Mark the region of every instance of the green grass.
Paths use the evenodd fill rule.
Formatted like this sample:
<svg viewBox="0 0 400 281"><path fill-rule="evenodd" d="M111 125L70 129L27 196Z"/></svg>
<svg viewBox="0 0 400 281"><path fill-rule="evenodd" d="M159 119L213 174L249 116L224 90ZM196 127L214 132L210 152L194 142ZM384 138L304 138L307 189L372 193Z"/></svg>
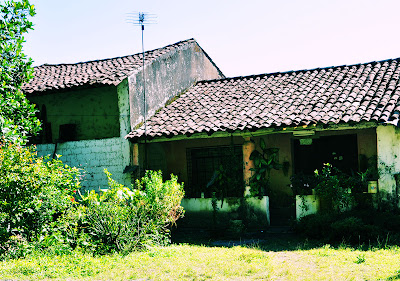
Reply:
<svg viewBox="0 0 400 281"><path fill-rule="evenodd" d="M365 251L345 247L333 248L328 245L311 249L303 249L287 251L267 251L262 244L255 247L243 247L239 246L230 248L182 245L175 245L153 248L145 252L136 252L124 257L117 255L111 255L95 257L77 252L69 255L57 256L36 253L24 259L4 261L0 262L0 280L8 279L19 280L162 280L306 280L394 280L400 278L400 247L394 247L383 249L372 249Z"/></svg>

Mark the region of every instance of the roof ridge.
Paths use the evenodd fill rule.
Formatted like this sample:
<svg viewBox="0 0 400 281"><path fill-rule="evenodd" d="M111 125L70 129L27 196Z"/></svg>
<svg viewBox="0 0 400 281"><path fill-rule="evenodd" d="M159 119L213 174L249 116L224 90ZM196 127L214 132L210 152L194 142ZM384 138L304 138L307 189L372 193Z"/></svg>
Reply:
<svg viewBox="0 0 400 281"><path fill-rule="evenodd" d="M335 69L339 68L348 67L358 66L372 64L383 63L391 61L396 61L400 62L400 57L396 58L392 58L378 61L372 61L364 63L359 63L347 65L330 66L306 69L295 70L291 70L279 72L263 73L259 74L255 74L243 76L239 76L220 78L208 80L202 80L197 82L196 84L208 82L212 82L225 81L235 80L246 79L262 77L268 76L272 76L280 74L298 73L310 71L314 71L330 69Z"/></svg>
<svg viewBox="0 0 400 281"><path fill-rule="evenodd" d="M73 63L68 63L50 64L46 63L38 66L33 67L36 68L48 66L61 66L76 65L92 63L97 62L101 62L113 60L126 58L135 56L136 55L140 55L143 53L141 52L137 53L123 56L120 56L109 58L85 61ZM175 43L171 44L158 48L150 50L145 51L145 55L147 53L151 53L156 51L164 49L184 43L194 42L198 42L193 38L192 38L184 40L180 41L179 41Z"/></svg>

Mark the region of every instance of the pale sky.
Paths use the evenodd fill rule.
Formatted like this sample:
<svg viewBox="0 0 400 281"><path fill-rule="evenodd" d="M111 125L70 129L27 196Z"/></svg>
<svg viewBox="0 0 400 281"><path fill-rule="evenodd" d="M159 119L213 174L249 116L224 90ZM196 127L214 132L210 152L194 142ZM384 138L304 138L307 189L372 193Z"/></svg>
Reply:
<svg viewBox="0 0 400 281"><path fill-rule="evenodd" d="M128 12L141 11L157 15L157 24L146 26L144 34L146 51L194 37L226 76L241 76L264 73L361 63L400 57L400 1L370 0L308 0L302 1L288 0L274 1L248 0L244 1L234 0L106 0L30 0L36 7L37 15L32 19L36 28L26 36L25 53L35 61L34 65L49 63L69 63L122 56L141 52L141 39L140 28L127 23Z"/></svg>

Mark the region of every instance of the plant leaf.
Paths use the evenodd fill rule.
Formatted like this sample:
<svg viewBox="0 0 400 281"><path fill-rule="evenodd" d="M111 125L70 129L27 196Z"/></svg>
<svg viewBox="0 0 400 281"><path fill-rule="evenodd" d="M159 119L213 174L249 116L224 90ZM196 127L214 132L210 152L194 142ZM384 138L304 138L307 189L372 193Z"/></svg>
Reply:
<svg viewBox="0 0 400 281"><path fill-rule="evenodd" d="M260 152L256 150L254 150L251 154L249 158L250 160L254 160L256 157L260 157Z"/></svg>
<svg viewBox="0 0 400 281"><path fill-rule="evenodd" d="M267 150L266 149L266 146L265 142L263 138L260 138L260 146L263 151Z"/></svg>

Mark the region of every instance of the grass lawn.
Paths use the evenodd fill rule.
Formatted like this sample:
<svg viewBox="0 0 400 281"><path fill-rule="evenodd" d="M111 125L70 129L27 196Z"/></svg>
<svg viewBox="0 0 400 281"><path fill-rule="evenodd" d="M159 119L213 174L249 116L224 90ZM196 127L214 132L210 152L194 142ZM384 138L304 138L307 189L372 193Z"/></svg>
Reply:
<svg viewBox="0 0 400 281"><path fill-rule="evenodd" d="M269 250L268 246L257 244L252 246L218 247L191 245L173 245L166 247L157 247L144 252L136 252L124 257L117 255L110 255L98 257L79 253L62 256L54 256L43 253L33 255L24 259L4 261L0 262L0 279L25 280L171 280L309 280L394 280L400 278L400 247L394 247L383 249L372 249L365 251L345 247L333 248L328 245L313 248L302 246L297 249L285 250Z"/></svg>

